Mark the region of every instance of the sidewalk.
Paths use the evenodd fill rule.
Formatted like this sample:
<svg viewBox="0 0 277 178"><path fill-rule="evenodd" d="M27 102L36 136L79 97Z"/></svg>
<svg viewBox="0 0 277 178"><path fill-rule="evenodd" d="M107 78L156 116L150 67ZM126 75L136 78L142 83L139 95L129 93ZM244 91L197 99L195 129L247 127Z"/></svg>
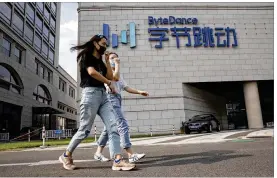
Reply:
<svg viewBox="0 0 277 178"><path fill-rule="evenodd" d="M270 137L274 137L274 128L270 128L268 129L264 129L256 131L250 133L246 136L244 137L247 138L257 138Z"/></svg>
<svg viewBox="0 0 277 178"><path fill-rule="evenodd" d="M66 149L68 145L61 145L59 146L48 147L42 148L38 147L34 148L29 148L21 150L22 151L41 151L48 150L46 151L51 150L64 150ZM131 139L132 143L134 141L139 141L151 139L160 138L169 137L167 136L154 136L152 137L137 138L133 138ZM98 145L97 144L96 142L91 142L93 143L80 143L78 146L78 148L88 148L94 146ZM109 144L107 142L107 148ZM46 142L47 144L47 141Z"/></svg>

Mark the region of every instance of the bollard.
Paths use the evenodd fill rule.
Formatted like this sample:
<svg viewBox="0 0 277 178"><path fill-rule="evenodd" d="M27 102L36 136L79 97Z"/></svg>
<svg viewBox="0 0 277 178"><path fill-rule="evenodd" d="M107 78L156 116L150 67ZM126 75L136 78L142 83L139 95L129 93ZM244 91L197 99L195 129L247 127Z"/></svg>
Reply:
<svg viewBox="0 0 277 178"><path fill-rule="evenodd" d="M152 138L152 126L150 126L150 132Z"/></svg>
<svg viewBox="0 0 277 178"><path fill-rule="evenodd" d="M28 129L28 142L30 142L30 129Z"/></svg>
<svg viewBox="0 0 277 178"><path fill-rule="evenodd" d="M97 135L96 130L96 124L95 126L95 143L97 140L97 136L96 133Z"/></svg>
<svg viewBox="0 0 277 178"><path fill-rule="evenodd" d="M175 128L173 124L173 135L175 135Z"/></svg>
<svg viewBox="0 0 277 178"><path fill-rule="evenodd" d="M45 136L46 138L45 131L45 126L43 126L42 133L43 145L42 144L41 148L45 148Z"/></svg>

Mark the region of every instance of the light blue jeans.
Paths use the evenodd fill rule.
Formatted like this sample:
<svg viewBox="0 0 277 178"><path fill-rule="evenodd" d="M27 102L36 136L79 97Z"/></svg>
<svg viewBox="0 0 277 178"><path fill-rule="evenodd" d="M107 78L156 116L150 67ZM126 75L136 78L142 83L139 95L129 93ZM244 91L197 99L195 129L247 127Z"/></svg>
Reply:
<svg viewBox="0 0 277 178"><path fill-rule="evenodd" d="M108 98L112 105L117 117L116 119L118 130L118 132L120 136L121 147L124 149L130 148L131 146L131 144L129 136L129 130L127 121L124 117L123 112L121 107L121 103L122 99L120 94L108 94ZM108 130L106 126L105 126L98 140L98 145L102 147L106 146L108 139Z"/></svg>
<svg viewBox="0 0 277 178"><path fill-rule="evenodd" d="M80 107L80 126L78 130L71 140L66 150L72 153L82 140L88 137L95 119L97 113L100 116L105 126L107 134L107 139L109 140L110 146L109 151L110 149L110 154L111 158L115 158L115 155L121 154L120 139L117 129L117 125L116 120L115 113L112 106L107 97L107 92L106 94L105 88L95 87L87 87L83 89L81 98Z"/></svg>

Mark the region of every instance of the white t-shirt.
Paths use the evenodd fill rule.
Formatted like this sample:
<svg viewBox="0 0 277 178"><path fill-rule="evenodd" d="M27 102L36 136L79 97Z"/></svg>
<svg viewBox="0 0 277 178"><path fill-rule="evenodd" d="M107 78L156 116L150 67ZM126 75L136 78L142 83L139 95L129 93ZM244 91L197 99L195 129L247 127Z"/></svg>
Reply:
<svg viewBox="0 0 277 178"><path fill-rule="evenodd" d="M115 90L117 94L121 94L121 90L122 91L128 86L124 79L123 78L121 74L120 77L119 81L112 81L112 83L115 87ZM106 89L108 93L110 92L110 88L106 85L108 84L105 84Z"/></svg>

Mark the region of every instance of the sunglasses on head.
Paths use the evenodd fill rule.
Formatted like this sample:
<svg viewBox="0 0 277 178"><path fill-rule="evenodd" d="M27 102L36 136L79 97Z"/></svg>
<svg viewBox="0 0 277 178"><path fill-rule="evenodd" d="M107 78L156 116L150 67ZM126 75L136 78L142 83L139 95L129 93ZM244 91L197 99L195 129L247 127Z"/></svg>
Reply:
<svg viewBox="0 0 277 178"><path fill-rule="evenodd" d="M95 35L101 38L107 38L105 36L101 34L99 34Z"/></svg>

